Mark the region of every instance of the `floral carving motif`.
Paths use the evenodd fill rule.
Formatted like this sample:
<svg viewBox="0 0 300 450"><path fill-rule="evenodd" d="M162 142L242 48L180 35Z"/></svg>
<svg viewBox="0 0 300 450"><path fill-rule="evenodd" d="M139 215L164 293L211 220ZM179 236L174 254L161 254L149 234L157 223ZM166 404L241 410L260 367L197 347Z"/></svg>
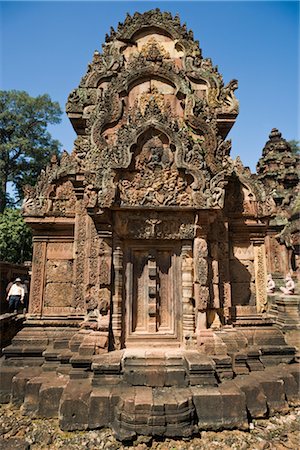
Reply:
<svg viewBox="0 0 300 450"><path fill-rule="evenodd" d="M146 58L146 60L154 62L158 61L162 61L164 59L170 59L170 55L161 44L158 43L156 39L152 37L145 43L141 50L141 54Z"/></svg>
<svg viewBox="0 0 300 450"><path fill-rule="evenodd" d="M116 226L117 233L124 238L147 239L192 239L195 233L194 218L193 214L186 214L182 213L179 217L174 217L174 215L170 213L159 213L155 211L146 211L148 212L126 213L120 213L117 215Z"/></svg>

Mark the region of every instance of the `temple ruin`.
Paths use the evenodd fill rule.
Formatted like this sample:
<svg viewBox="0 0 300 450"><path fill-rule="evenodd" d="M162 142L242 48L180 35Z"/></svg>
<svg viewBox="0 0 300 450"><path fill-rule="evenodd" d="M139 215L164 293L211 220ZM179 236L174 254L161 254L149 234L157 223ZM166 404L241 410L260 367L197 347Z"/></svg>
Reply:
<svg viewBox="0 0 300 450"><path fill-rule="evenodd" d="M209 58L203 58L198 42L177 17L156 10L130 16L106 37L102 53L96 51L78 87L71 92L66 105L67 114L77 134L72 153L64 152L60 160L53 158L34 187L27 187L22 212L34 235L33 269L29 310L24 327L5 350L1 367L2 399L22 406L25 413L46 417L59 417L61 428L67 430L112 427L119 439L131 439L138 434L187 437L202 429L247 428L251 419L286 410L299 402L297 351L293 342L285 340L285 332L276 322L280 310L283 323L286 309L292 309L297 329L298 295L267 294L267 275L271 273L278 289L287 273L296 275L299 247L296 212L297 158L278 130L272 130L255 174L230 156L231 142L226 138L238 115L239 107L235 94L238 85L235 79L224 85L222 76Z"/></svg>

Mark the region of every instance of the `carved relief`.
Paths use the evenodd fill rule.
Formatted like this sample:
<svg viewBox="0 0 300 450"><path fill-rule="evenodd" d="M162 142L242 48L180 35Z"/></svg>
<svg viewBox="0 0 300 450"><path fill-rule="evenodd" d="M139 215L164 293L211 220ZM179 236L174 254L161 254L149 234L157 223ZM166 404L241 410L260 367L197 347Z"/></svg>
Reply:
<svg viewBox="0 0 300 450"><path fill-rule="evenodd" d="M159 44L155 38L151 37L144 45L141 50L141 55L145 57L148 61L154 62L161 61L164 59L170 59L170 55L165 49L163 45Z"/></svg>
<svg viewBox="0 0 300 450"><path fill-rule="evenodd" d="M148 211L146 212L128 212L124 213L120 212L116 215L116 231L118 235L125 238L144 239L193 239L195 231L194 218L193 214L183 213L178 216L171 213L159 213L155 211Z"/></svg>
<svg viewBox="0 0 300 450"><path fill-rule="evenodd" d="M69 260L73 259L73 242L49 242L47 246L47 259L50 260Z"/></svg>
<svg viewBox="0 0 300 450"><path fill-rule="evenodd" d="M232 161L230 157L231 143L226 137L238 113L238 102L235 97L238 82L234 79L225 85L222 76L209 58L203 59L198 43L177 18L157 10L131 16L107 37L102 53L96 51L86 74L68 99L67 112L78 135L71 156L64 152L60 160L53 158L48 168L43 171L35 188L27 187L23 208L27 217L45 216L66 218L76 214L74 248L64 243L62 248L49 242L48 251L46 301L48 308L68 308L70 301L57 291L57 305L50 305L52 296L59 283L70 283L72 260L74 256L74 298L71 305L75 312L91 314L84 326L93 328L96 320L98 329L107 329L111 314L115 348L121 348L122 342L124 305L123 240L143 240L151 243L165 240L188 240L183 252L181 271L184 279L183 300L183 327L185 336L192 334L195 326L194 301L198 316L202 320L209 310L216 310L227 317L231 301L231 280L234 294L247 286L253 284L253 262L248 248L244 255L235 248L235 258L243 263L229 261L227 229L223 223L233 217L256 221L274 209L274 196L269 192L267 197L262 186L241 163L239 159ZM137 301L137 328L142 327L145 314L154 319L151 326L157 327L158 310L161 306L160 327L168 326L168 306L169 274L166 262L168 258L164 255L154 268L161 283L162 304L154 300L143 308ZM149 299L158 279L149 281L147 271L153 269L149 260L147 267L136 282L138 297L143 297L146 280ZM202 214L211 229L210 236L195 237L195 214ZM34 308L38 312L37 299L41 294L42 281L34 281ZM238 276L242 265L251 279L248 284ZM109 235L112 231L112 239L100 237L100 229ZM259 289L258 300L260 306L263 302L262 293ZM256 254L257 264L261 264L262 255ZM212 223L216 216L223 227ZM263 282L257 274L259 287ZM41 249L36 250L45 259ZM271 145L277 137L273 135Z"/></svg>
<svg viewBox="0 0 300 450"><path fill-rule="evenodd" d="M44 298L44 307L46 308L51 307L51 314L55 313L55 309L58 308L63 307L69 312L67 309L72 306L73 296L73 287L71 283L63 282L47 282L45 287ZM45 314L47 314L46 309L44 310ZM59 310L56 311L59 313Z"/></svg>
<svg viewBox="0 0 300 450"><path fill-rule="evenodd" d="M170 206L174 205L185 206L191 206L191 198L187 193L188 184L183 174L180 174L174 166L174 155L170 148L163 145L159 138L153 137L143 147L141 151L136 157L134 163L134 171L124 173L119 183L120 198L122 207L127 205L156 206Z"/></svg>
<svg viewBox="0 0 300 450"><path fill-rule="evenodd" d="M164 94L160 93L156 87L152 88L150 87L148 91L141 94L139 100L139 104L140 110L143 116L145 113L146 109L151 102L155 102L158 107L161 111L163 111L165 107Z"/></svg>
<svg viewBox="0 0 300 450"><path fill-rule="evenodd" d="M208 285L209 281L208 262L208 245L206 239L200 238L199 237L194 239L194 286L195 294L196 308L201 311L205 311L209 303L209 290Z"/></svg>
<svg viewBox="0 0 300 450"><path fill-rule="evenodd" d="M74 238L75 244L75 254L76 256L74 262L74 283L75 287L74 294L74 303L73 305L76 311L81 312L85 312L85 299L84 301L85 294L84 290L86 282L85 278L86 258L86 239L87 217L85 211L83 207L82 201L79 201L77 205L76 220L75 234Z"/></svg>
<svg viewBox="0 0 300 450"><path fill-rule="evenodd" d="M256 303L257 311L261 313L267 311L267 276L266 265L265 252L265 248L264 243L260 245L254 245L254 258L255 276L256 298Z"/></svg>
<svg viewBox="0 0 300 450"><path fill-rule="evenodd" d="M193 296L194 296L193 287L193 279L194 263L192 255L192 244L185 244L182 248L182 310L183 332L186 344L188 345L188 341L193 337L195 330L195 314Z"/></svg>
<svg viewBox="0 0 300 450"><path fill-rule="evenodd" d="M29 310L30 314L37 314L37 315L42 313L42 305L44 285L44 272L46 260L46 252L47 242L34 242L33 251L33 271L31 284L30 303Z"/></svg>

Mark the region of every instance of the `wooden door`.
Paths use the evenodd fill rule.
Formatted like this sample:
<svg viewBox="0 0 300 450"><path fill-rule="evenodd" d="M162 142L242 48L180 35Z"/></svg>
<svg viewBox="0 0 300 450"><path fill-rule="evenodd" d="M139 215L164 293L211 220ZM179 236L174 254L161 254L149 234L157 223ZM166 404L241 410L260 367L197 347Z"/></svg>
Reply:
<svg viewBox="0 0 300 450"><path fill-rule="evenodd" d="M179 342L181 330L180 322L181 318L179 303L181 295L181 279L179 245L172 242L165 244L151 244L143 242L130 244L125 255L126 274L125 301L126 331L126 345L132 343L163 342Z"/></svg>

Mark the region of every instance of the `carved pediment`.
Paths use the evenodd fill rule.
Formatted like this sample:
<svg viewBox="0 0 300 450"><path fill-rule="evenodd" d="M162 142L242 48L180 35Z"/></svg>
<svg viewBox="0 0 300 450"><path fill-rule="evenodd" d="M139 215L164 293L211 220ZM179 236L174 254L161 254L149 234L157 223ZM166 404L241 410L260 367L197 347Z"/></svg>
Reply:
<svg viewBox="0 0 300 450"><path fill-rule="evenodd" d="M192 206L191 188L189 186L191 182L183 171L180 173L175 164L175 148L172 150L166 141L166 137L162 140L157 134L146 141L133 157L129 170L121 172L118 184L120 203L121 206Z"/></svg>
<svg viewBox="0 0 300 450"><path fill-rule="evenodd" d="M103 53L95 52L93 60L77 89L71 93L67 105L67 111L75 129L80 136L75 143L74 155L85 178L85 196L88 206L104 208L114 206L128 207L135 206L184 206L196 208L218 208L223 207L225 179L234 168L229 156L231 145L225 138L238 113L238 103L233 94L238 85L235 79L224 87L222 76L209 58L203 58L199 44L178 18L154 9L145 13L126 17L124 24L119 24L117 30L112 30L103 47ZM160 133L163 137L161 145L158 141Z"/></svg>

